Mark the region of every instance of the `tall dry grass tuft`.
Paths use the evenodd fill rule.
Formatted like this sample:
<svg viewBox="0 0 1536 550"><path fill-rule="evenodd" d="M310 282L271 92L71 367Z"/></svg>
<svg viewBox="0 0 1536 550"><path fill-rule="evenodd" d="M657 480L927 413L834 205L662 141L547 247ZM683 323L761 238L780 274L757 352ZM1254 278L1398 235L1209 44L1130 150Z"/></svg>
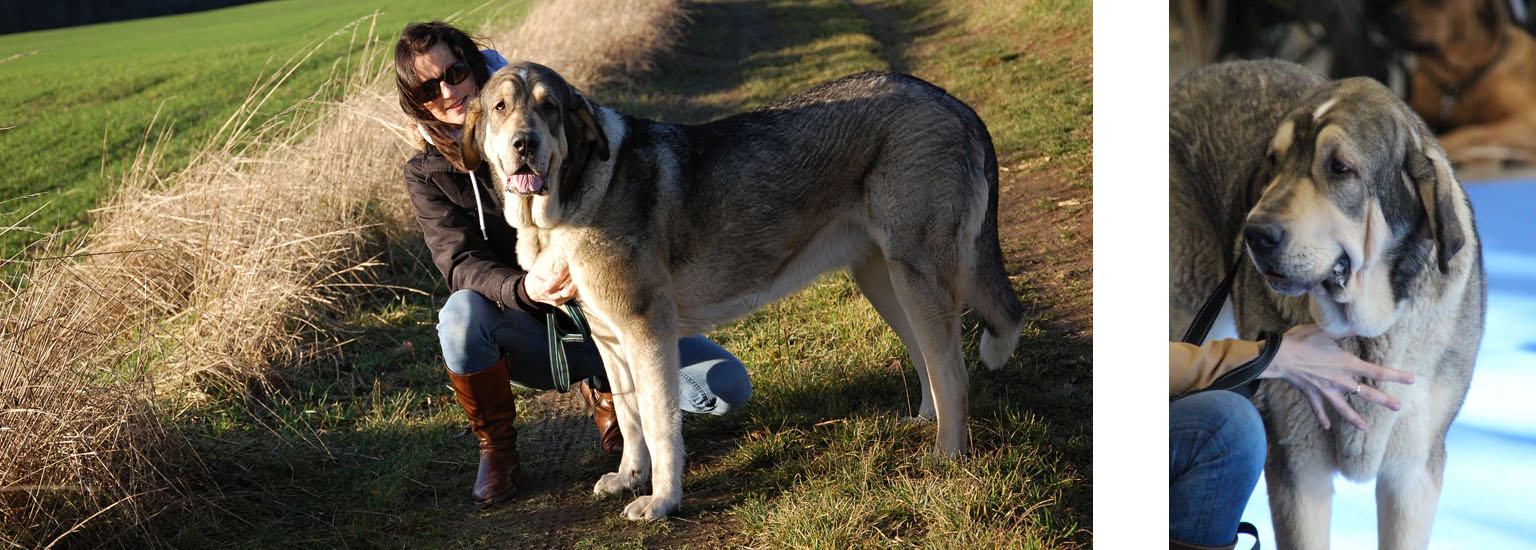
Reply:
<svg viewBox="0 0 1536 550"><path fill-rule="evenodd" d="M161 492L181 493L181 483L166 470L192 471L178 444L170 437L155 409L155 389L148 374L160 343L151 319L134 311L132 306L161 291L157 281L136 281L78 263L60 260L42 260L30 272L30 283L22 293L8 286L0 306L0 446L0 526L0 542L23 547L48 547L105 516L126 529L142 524L159 513L166 498L144 498Z"/></svg>
<svg viewBox="0 0 1536 550"><path fill-rule="evenodd" d="M0 312L0 484L0 544L42 548L85 530L89 541L155 540L150 521L186 493L180 479L198 471L195 451L170 427L177 419L167 403L209 390L242 395L340 345L327 320L350 307L361 289L378 288L369 276L388 240L420 246L420 237L400 184L400 166L412 152L415 135L394 101L389 66L394 36L383 36L382 45L362 54L354 72L330 84L346 92L338 102L323 91L259 125L254 118L290 69L310 57L300 56L265 80L188 168L164 178L156 171L157 149L145 146L114 198L98 211L92 230L67 258L35 262L24 285L4 288ZM490 39L508 58L536 60L565 73L575 85L591 88L646 68L655 55L675 42L686 19L678 0L637 1L618 11L601 0L567 0L542 4L516 30ZM373 43L372 18L336 34Z"/></svg>
<svg viewBox="0 0 1536 550"><path fill-rule="evenodd" d="M629 0L616 9L611 1L595 0L549 1L534 8L512 33L492 39L492 44L509 59L534 61L556 70L572 84L587 91L651 70L658 55L669 50L678 43L689 21L688 15L680 0Z"/></svg>

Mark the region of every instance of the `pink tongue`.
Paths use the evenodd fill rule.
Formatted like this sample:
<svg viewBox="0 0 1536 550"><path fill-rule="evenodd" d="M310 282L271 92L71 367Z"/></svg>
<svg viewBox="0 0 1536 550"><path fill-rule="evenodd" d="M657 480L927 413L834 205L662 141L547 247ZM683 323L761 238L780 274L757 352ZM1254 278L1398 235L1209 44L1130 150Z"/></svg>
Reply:
<svg viewBox="0 0 1536 550"><path fill-rule="evenodd" d="M514 187L519 193L527 195L538 193L543 188L544 182L541 176L530 173L525 173L521 174L514 174L507 177L507 184Z"/></svg>

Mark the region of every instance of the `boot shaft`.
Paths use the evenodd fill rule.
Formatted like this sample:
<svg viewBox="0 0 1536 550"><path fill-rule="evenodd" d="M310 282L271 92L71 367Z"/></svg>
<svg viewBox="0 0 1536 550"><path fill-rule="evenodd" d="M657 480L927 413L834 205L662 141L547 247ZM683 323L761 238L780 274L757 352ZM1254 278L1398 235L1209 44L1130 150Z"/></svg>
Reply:
<svg viewBox="0 0 1536 550"><path fill-rule="evenodd" d="M504 357L489 368L467 375L460 375L449 371L449 377L457 399L469 420L471 432L478 438L482 451L515 451L516 431L514 424L517 414Z"/></svg>

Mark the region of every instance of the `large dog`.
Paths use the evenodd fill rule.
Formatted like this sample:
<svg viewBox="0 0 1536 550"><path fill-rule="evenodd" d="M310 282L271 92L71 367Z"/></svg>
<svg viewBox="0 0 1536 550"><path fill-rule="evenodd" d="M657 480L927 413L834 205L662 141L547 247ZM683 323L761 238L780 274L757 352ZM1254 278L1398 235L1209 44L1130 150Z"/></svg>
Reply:
<svg viewBox="0 0 1536 550"><path fill-rule="evenodd" d="M1340 344L1365 359L1415 374L1415 384L1378 386L1403 404L1399 413L1344 395L1369 425L1363 431L1344 421L1321 430L1303 393L1278 381L1265 381L1255 395L1270 440L1266 474L1278 545L1283 548L1327 548L1334 473L1356 480L1375 479L1381 548L1423 548L1427 545L1445 465L1445 435L1464 398L1482 333L1486 299L1480 247L1468 199L1428 127L1385 87L1364 77L1331 82L1292 63L1266 61L1226 63L1197 70L1170 88L1170 327L1176 334L1240 253L1249 254L1235 278L1231 303L1240 336L1251 339L1261 330L1283 331L1297 324L1316 323L1333 334L1357 333Z"/></svg>
<svg viewBox="0 0 1536 550"><path fill-rule="evenodd" d="M1513 23L1504 0L1409 0L1398 5L1389 32L1415 54L1416 63L1410 75L1409 104L1435 129L1443 132L1438 139L1452 161L1460 166L1486 166L1497 168L1506 163L1536 164L1536 39Z"/></svg>
<svg viewBox="0 0 1536 550"><path fill-rule="evenodd" d="M543 254L561 254L569 264L613 389L625 448L617 472L604 475L593 489L600 495L636 489L650 476L653 492L630 503L623 514L630 519L656 519L679 505L684 456L678 405L678 339L741 316L802 287L827 270L848 267L860 289L906 345L923 387L919 416L937 419L937 451L950 457L967 451L967 375L961 351L962 302L971 304L988 330L981 342L981 359L994 370L1006 363L1020 336L1023 312L1004 271L996 230L997 164L989 134L973 110L938 88L908 75L865 73L828 83L753 111L698 126L674 125L629 117L591 102L548 67L518 62L493 74L470 109L462 138L470 165L485 160L504 189L507 221L518 230L518 259L528 268Z"/></svg>

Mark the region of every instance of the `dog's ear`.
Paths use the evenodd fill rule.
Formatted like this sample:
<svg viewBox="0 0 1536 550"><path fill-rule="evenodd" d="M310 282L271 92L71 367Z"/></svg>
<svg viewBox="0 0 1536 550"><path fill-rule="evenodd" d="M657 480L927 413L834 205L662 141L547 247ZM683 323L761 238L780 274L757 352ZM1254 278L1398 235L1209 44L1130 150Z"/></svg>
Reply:
<svg viewBox="0 0 1536 550"><path fill-rule="evenodd" d="M474 171L479 167L482 161L478 141L475 136L480 132L478 126L480 122L482 112L481 99L478 95L466 99L465 119L459 140L460 154L466 171Z"/></svg>
<svg viewBox="0 0 1536 550"><path fill-rule="evenodd" d="M1510 14L1505 2L1501 0L1487 0L1476 4L1475 10L1478 22L1493 35L1497 36L1504 24L1513 20L1512 14Z"/></svg>
<svg viewBox="0 0 1536 550"><path fill-rule="evenodd" d="M597 154L601 160L605 161L609 160L609 142L604 130L598 122L596 112L597 106L590 101L573 86L568 85L571 98L568 109L572 119L580 124L582 138L596 143Z"/></svg>
<svg viewBox="0 0 1536 550"><path fill-rule="evenodd" d="M1455 190L1459 185L1452 171L1450 163L1438 145L1426 133L1411 145L1405 160L1407 171L1417 189L1424 208L1430 237L1436 241L1438 267L1442 273L1448 273L1450 261L1466 242L1461 221L1456 213Z"/></svg>

